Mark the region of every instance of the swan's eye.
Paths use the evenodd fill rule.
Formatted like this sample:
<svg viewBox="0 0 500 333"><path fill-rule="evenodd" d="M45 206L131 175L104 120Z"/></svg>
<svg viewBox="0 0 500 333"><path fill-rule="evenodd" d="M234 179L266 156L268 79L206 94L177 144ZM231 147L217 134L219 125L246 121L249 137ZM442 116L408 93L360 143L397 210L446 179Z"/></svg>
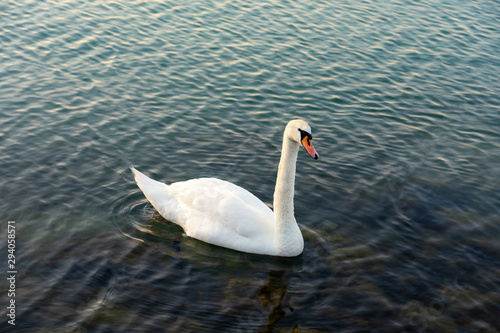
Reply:
<svg viewBox="0 0 500 333"><path fill-rule="evenodd" d="M310 140L312 140L312 136L309 132L299 129L299 131L301 134L301 142L304 142L304 139L307 138L307 143L310 144Z"/></svg>

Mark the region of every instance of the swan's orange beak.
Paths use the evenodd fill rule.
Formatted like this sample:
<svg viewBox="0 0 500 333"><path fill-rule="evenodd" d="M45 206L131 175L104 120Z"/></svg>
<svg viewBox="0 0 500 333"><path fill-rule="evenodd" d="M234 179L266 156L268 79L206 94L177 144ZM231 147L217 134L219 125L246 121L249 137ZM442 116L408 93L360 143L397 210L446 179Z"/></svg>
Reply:
<svg viewBox="0 0 500 333"><path fill-rule="evenodd" d="M304 147L310 156L315 159L318 159L319 157L318 153L317 153L312 144L312 140L308 137L310 136L304 136L304 137L301 142Z"/></svg>

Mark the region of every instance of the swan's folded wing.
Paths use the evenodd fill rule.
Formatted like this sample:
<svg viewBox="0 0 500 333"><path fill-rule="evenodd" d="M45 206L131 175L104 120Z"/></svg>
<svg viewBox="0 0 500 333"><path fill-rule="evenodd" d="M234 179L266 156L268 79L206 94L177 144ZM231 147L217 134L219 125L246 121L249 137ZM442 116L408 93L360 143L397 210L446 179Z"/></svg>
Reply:
<svg viewBox="0 0 500 333"><path fill-rule="evenodd" d="M275 250L275 234L274 215L270 208L248 191L234 184L214 178L208 178L194 179L169 185L156 181L146 176L132 167L136 182L152 205L164 218L181 226L188 236L216 245L242 251L265 254L273 254Z"/></svg>
<svg viewBox="0 0 500 333"><path fill-rule="evenodd" d="M271 250L267 248L274 243L274 230L273 211L252 194L239 186L215 178L202 178L172 184L169 188L172 194L177 198L179 205L186 217L184 228L187 235L216 245L239 250L252 248L255 254L264 249L266 254Z"/></svg>

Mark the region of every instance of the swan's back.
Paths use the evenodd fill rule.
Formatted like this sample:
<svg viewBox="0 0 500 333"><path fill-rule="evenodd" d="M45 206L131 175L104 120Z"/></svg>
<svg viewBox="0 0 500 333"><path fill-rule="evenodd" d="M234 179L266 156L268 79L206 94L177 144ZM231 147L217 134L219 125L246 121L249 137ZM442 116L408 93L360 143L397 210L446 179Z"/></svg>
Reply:
<svg viewBox="0 0 500 333"><path fill-rule="evenodd" d="M164 218L181 226L187 235L212 244L243 251L265 254L272 254L276 252L275 245L275 231L274 216L272 210L250 192L234 184L215 178L202 178L179 182L168 185L153 180L131 167L137 184L154 207Z"/></svg>

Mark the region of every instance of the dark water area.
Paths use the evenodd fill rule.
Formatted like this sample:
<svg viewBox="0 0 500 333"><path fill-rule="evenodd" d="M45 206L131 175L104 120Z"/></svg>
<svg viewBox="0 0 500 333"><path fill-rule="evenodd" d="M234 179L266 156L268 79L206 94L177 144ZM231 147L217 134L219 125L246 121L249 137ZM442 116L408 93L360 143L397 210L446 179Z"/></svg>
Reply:
<svg viewBox="0 0 500 333"><path fill-rule="evenodd" d="M499 332L500 324L500 6L497 1L372 1L96 1L40 1L3 1L0 5L0 188L0 268L2 284L0 331L30 332ZM150 177L168 183L202 177L216 177L242 186L271 206L283 130L289 120L299 117L309 121L320 160L314 161L300 150L297 165L295 215L306 241L302 256L288 259L254 255L216 247L184 236L181 228L160 217L135 184L129 166L133 165ZM15 297L9 296L8 236L8 221L15 221ZM7 305L15 299L15 326L9 324Z"/></svg>

